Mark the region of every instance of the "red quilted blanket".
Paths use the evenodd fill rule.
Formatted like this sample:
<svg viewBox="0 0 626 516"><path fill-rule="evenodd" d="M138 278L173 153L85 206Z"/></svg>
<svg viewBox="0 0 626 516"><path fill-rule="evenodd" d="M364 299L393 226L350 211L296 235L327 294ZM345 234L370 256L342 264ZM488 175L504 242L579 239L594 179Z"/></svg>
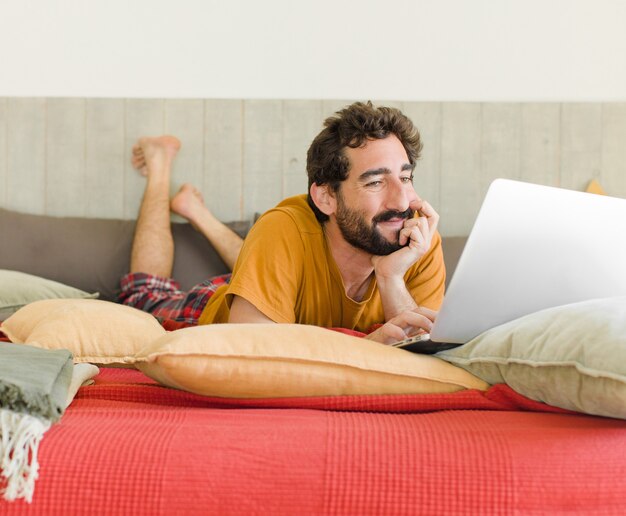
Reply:
<svg viewBox="0 0 626 516"><path fill-rule="evenodd" d="M626 421L568 413L525 399L501 384L484 393L468 390L453 394L308 398L272 400L230 400L203 397L162 387L135 370L103 369L94 386L83 387L61 421L46 434L40 448L41 469L32 504L0 502L0 514L403 514L566 512L620 514L626 506Z"/></svg>

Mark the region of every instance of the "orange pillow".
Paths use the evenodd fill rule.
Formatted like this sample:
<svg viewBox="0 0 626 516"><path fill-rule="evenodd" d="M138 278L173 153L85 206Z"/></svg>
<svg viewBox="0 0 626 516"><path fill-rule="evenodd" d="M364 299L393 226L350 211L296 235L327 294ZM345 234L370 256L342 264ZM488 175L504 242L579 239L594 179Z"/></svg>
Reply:
<svg viewBox="0 0 626 516"><path fill-rule="evenodd" d="M313 326L290 324L215 324L178 330L157 339L137 354L135 366L146 374L164 385L208 396L243 398L260 398L341 395L439 393L453 392L465 389L487 389L488 384L472 374L433 356L419 355L360 338Z"/></svg>
<svg viewBox="0 0 626 516"><path fill-rule="evenodd" d="M90 299L51 299L31 303L18 310L2 324L2 330L12 342L29 344L48 349L69 349L74 356L74 363L86 362L102 364L123 363L132 364L137 351L167 333L152 315L131 307L106 301Z"/></svg>

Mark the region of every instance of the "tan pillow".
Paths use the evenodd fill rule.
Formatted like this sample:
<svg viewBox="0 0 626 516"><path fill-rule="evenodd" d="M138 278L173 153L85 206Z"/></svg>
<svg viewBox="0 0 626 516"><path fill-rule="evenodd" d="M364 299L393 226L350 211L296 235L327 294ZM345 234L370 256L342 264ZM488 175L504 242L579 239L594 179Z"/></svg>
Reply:
<svg viewBox="0 0 626 516"><path fill-rule="evenodd" d="M305 396L455 392L464 389L486 389L488 384L467 372L432 356L420 355L318 327L292 324L215 324L178 330L160 338L138 353L136 367L152 378L165 385L207 396L245 398L297 397Z"/></svg>
<svg viewBox="0 0 626 516"><path fill-rule="evenodd" d="M85 362L105 364L116 363L133 363L136 352L166 333L154 317L137 309L107 301L87 299L54 299L34 302L24 306L3 323L2 330L12 342L30 344L49 349L69 349L74 356L74 362Z"/></svg>

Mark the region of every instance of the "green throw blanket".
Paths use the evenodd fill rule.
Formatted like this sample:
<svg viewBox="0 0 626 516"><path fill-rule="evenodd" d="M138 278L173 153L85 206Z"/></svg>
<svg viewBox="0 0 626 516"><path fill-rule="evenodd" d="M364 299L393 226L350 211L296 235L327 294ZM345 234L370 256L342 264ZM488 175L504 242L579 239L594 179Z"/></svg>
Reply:
<svg viewBox="0 0 626 516"><path fill-rule="evenodd" d="M0 342L0 489L7 500L22 498L31 501L38 469L37 456L38 445L50 425L58 420L64 413L73 371L72 354L66 350L48 350L26 345Z"/></svg>

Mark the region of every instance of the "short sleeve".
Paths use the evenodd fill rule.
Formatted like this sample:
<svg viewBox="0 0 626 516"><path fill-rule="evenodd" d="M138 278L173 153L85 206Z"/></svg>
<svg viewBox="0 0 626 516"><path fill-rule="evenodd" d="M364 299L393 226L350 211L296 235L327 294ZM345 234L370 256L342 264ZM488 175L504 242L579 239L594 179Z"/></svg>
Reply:
<svg viewBox="0 0 626 516"><path fill-rule="evenodd" d="M304 246L300 232L295 222L290 215L279 209L275 209L268 212L257 221L246 238L233 272L231 282L226 294L227 303L230 307L234 295L244 298L270 319L280 323L296 323L295 309L303 276L304 254Z"/></svg>

